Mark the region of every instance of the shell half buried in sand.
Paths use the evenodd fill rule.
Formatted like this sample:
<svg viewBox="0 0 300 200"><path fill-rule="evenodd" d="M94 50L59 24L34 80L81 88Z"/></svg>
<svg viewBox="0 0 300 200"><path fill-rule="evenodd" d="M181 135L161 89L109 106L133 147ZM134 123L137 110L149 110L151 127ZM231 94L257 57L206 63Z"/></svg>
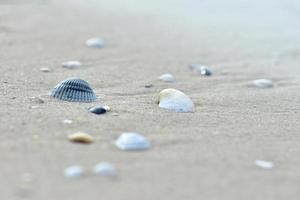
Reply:
<svg viewBox="0 0 300 200"><path fill-rule="evenodd" d="M158 105L159 103L159 107L162 108L170 110L174 112L194 112L195 108L194 104L190 98L187 95L180 91L176 89L165 89L161 91L157 97L156 102Z"/></svg>
<svg viewBox="0 0 300 200"><path fill-rule="evenodd" d="M262 89L268 88L272 88L274 85L272 81L268 79L258 79L253 81L253 85L258 88L264 88Z"/></svg>
<svg viewBox="0 0 300 200"><path fill-rule="evenodd" d="M79 68L81 66L81 62L79 61L66 61L68 62L63 62L62 65L63 68L72 69Z"/></svg>
<svg viewBox="0 0 300 200"><path fill-rule="evenodd" d="M94 37L96 38L91 38L87 40L86 39L86 44L88 47L97 48L103 48L104 46L104 41L100 38Z"/></svg>
<svg viewBox="0 0 300 200"><path fill-rule="evenodd" d="M61 100L75 102L91 102L96 100L97 99L96 95L87 82L79 78L70 78L61 82L57 85L54 88L50 93L50 96Z"/></svg>
<svg viewBox="0 0 300 200"><path fill-rule="evenodd" d="M127 151L138 150L146 150L150 148L151 146L150 142L143 136L137 133L131 132L127 132L129 133L124 133L116 140L115 144L119 149Z"/></svg>
<svg viewBox="0 0 300 200"><path fill-rule="evenodd" d="M165 74L164 74L158 77L159 80L166 82L175 82L175 79L173 75L168 73L167 73Z"/></svg>

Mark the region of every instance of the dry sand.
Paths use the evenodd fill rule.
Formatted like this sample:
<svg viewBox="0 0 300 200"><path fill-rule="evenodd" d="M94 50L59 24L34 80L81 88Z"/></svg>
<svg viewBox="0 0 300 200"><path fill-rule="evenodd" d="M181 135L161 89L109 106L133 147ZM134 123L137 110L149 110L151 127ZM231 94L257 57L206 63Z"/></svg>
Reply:
<svg viewBox="0 0 300 200"><path fill-rule="evenodd" d="M0 129L1 133L0 154L0 200L25 199L50 200L138 199L149 200L157 199L254 200L297 200L300 195L300 147L299 122L300 56L299 3L295 1L254 1L248 5L241 1L202 1L197 3L198 11L189 0L184 3L175 0L170 9L167 1L163 4L156 0L150 5L136 1L111 3L105 2L63 1L56 0L44 5L0 6L0 93ZM79 76L89 82L100 98L97 102L88 104L70 103L58 101L45 96L58 82L72 76ZM161 90L170 87L180 89L190 96L196 105L196 112L184 114L172 113L158 108L152 98ZM113 162L119 170L120 176L114 181L89 174L79 180L67 180L63 175L63 171L68 165L78 164L89 170L100 161ZM137 131L152 141L153 149L143 152L122 152L113 145L114 140L124 131ZM97 138L93 144L85 145L70 143L66 135L83 130ZM211 66L215 75L205 79L194 74L186 68L189 63L199 63ZM250 81L259 78L273 79L276 87L264 90L246 87ZM120 116L113 116L111 112L99 117L87 112L87 108L94 105L108 105ZM84 46L85 39L99 35L107 42L104 49L92 49ZM72 71L61 67L61 63L70 60L80 60L83 66ZM275 167L270 170L261 169L253 164L258 159L274 161ZM156 77L164 73L172 73L177 81L173 83L157 82ZM31 102L30 97L41 96L46 100L43 104ZM52 72L47 73L39 71L41 67L52 68ZM73 119L73 124L61 123L65 119ZM144 88L147 83L153 83L153 88Z"/></svg>

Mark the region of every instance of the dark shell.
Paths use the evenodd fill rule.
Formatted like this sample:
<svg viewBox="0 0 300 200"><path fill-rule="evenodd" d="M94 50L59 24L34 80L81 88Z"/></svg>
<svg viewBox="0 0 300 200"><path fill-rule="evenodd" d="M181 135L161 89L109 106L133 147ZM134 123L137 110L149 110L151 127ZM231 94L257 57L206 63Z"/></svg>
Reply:
<svg viewBox="0 0 300 200"><path fill-rule="evenodd" d="M106 109L100 106L97 106L89 108L89 110L90 112L98 115L106 113L108 111Z"/></svg>
<svg viewBox="0 0 300 200"><path fill-rule="evenodd" d="M51 96L58 99L66 101L77 102L91 102L96 100L96 95L87 82L79 78L70 78L63 81L54 87L54 88L50 93Z"/></svg>

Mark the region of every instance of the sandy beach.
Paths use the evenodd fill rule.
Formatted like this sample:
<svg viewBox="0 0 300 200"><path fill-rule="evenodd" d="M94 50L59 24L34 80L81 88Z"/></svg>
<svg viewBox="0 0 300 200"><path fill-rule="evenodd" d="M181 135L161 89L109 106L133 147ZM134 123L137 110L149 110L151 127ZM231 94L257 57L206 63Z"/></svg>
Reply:
<svg viewBox="0 0 300 200"><path fill-rule="evenodd" d="M0 129L1 133L0 152L0 200L24 199L41 200L88 200L105 199L180 200L184 199L199 200L298 200L300 195L300 137L299 132L300 46L300 3L292 0L262 1L257 0L250 2L234 0L221 2L216 0L208 1L142 1L132 0L127 2L115 1L51 0L33 4L0 5ZM63 79L76 76L88 81L99 97L94 103L75 103L60 101L48 96L48 92ZM165 88L176 88L187 94L196 105L195 113L175 113L158 107L154 100L156 95ZM153 144L150 150L136 152L125 152L116 148L114 142L122 132L138 132L146 137ZM116 180L93 175L91 171L94 165L107 160L115 165L119 173ZM83 131L95 137L95 142L87 145L71 143L66 136L77 131ZM63 176L64 169L71 165L81 165L87 171L83 178L71 180ZM200 76L189 70L188 65L196 63L207 65L213 70L213 77ZM262 89L249 86L254 79L268 78L274 82L274 88ZM85 41L92 37L102 37L106 47L99 49L85 47ZM89 113L86 109L96 105L108 105L112 111L100 116ZM83 65L76 69L61 68L61 62L78 59ZM255 160L264 160L274 162L273 169L263 169L254 164ZM172 73L176 80L173 84L156 80L163 73ZM31 101L30 97L40 97L46 102L42 103ZM43 67L50 68L50 72L39 71ZM66 119L73 120L71 124L62 123ZM153 84L152 88L145 88L145 84Z"/></svg>

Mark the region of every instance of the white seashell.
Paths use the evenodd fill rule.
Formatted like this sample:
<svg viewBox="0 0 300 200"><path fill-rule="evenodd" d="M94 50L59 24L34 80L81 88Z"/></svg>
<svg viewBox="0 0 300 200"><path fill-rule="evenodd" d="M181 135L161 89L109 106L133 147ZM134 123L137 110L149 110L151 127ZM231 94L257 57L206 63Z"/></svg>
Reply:
<svg viewBox="0 0 300 200"><path fill-rule="evenodd" d="M97 48L101 48L104 47L104 41L100 38L91 38L86 41L86 45L89 47Z"/></svg>
<svg viewBox="0 0 300 200"><path fill-rule="evenodd" d="M138 133L128 132L129 133L124 133L117 139L115 143L118 148L122 150L145 150L150 148L151 146L150 142L144 137Z"/></svg>
<svg viewBox="0 0 300 200"><path fill-rule="evenodd" d="M262 168L268 169L272 169L274 166L273 162L262 160L255 160L255 165Z"/></svg>
<svg viewBox="0 0 300 200"><path fill-rule="evenodd" d="M62 63L62 67L70 69L74 69L80 67L81 66L81 62L77 61L67 61L69 62L64 62Z"/></svg>
<svg viewBox="0 0 300 200"><path fill-rule="evenodd" d="M192 101L187 95L180 91L175 89L163 89L159 94L155 102L159 104L159 107L171 110L175 112L194 112L194 104Z"/></svg>
<svg viewBox="0 0 300 200"><path fill-rule="evenodd" d="M73 121L69 119L66 119L62 121L64 124L69 124L73 123Z"/></svg>
<svg viewBox="0 0 300 200"><path fill-rule="evenodd" d="M65 169L64 172L65 177L70 178L74 178L81 177L83 175L83 171L82 167L76 165L72 165L74 166L71 166Z"/></svg>
<svg viewBox="0 0 300 200"><path fill-rule="evenodd" d="M274 86L272 81L267 79L258 79L253 81L254 86L258 87L259 88L270 88Z"/></svg>
<svg viewBox="0 0 300 200"><path fill-rule="evenodd" d="M106 162L102 162L94 166L93 171L96 174L104 176L108 176L113 177L117 176L117 171L115 167L115 166L110 163Z"/></svg>
<svg viewBox="0 0 300 200"><path fill-rule="evenodd" d="M40 71L45 72L51 72L52 70L51 69L46 67L42 67L41 69L40 67Z"/></svg>
<svg viewBox="0 0 300 200"><path fill-rule="evenodd" d="M158 77L159 80L166 82L175 82L175 79L173 75L168 73L167 73L165 74L164 74Z"/></svg>

